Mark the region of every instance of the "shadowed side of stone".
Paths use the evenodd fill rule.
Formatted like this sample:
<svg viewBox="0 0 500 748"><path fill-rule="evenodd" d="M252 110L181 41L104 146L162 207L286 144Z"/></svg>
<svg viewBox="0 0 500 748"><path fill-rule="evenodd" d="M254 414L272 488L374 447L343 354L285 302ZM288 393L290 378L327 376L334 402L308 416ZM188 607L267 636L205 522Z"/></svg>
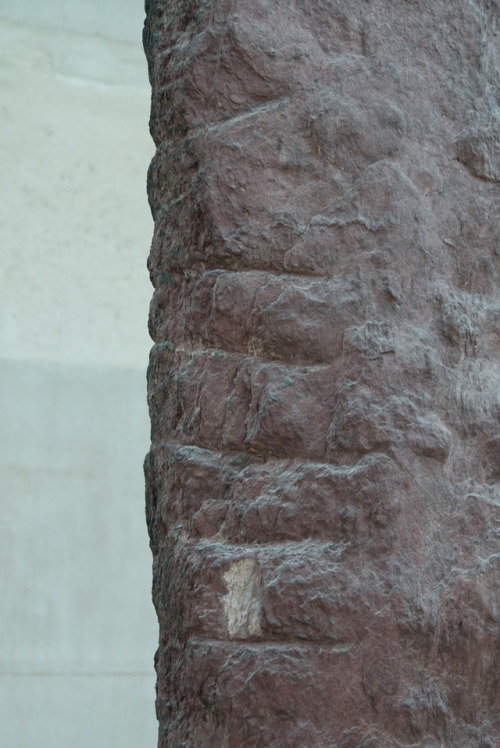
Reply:
<svg viewBox="0 0 500 748"><path fill-rule="evenodd" d="M150 126L157 148L147 179L155 226L149 264L154 290L149 323L153 341L148 380L153 445L146 461L147 517L154 559L153 595L161 627L157 657L159 748L443 748L497 748L500 744L500 477L498 163L498 3L491 0L439 0L415 2L317 0L148 0L144 37L153 92Z"/></svg>

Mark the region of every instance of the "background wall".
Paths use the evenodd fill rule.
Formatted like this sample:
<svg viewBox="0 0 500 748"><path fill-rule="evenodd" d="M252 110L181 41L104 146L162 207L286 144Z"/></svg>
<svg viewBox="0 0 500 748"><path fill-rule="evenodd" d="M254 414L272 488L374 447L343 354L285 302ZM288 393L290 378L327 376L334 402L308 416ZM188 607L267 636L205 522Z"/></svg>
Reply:
<svg viewBox="0 0 500 748"><path fill-rule="evenodd" d="M139 747L156 745L153 658L158 630L150 598L150 558L143 514L142 460L149 440L144 381L149 345L146 326L150 289L145 263L152 229L144 181L153 146L148 135L149 86L141 42L143 14L142 1L26 0L22 3L0 0L0 179L3 187L0 208L1 275L0 280L0 559L2 571L0 578L0 715L2 745L20 748Z"/></svg>

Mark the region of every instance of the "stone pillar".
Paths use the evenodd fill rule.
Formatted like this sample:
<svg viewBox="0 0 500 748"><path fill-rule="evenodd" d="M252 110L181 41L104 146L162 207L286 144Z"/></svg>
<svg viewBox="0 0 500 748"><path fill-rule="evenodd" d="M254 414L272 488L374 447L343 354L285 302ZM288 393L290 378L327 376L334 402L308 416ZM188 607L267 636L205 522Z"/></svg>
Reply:
<svg viewBox="0 0 500 748"><path fill-rule="evenodd" d="M156 223L149 265L154 289L149 326L154 343L148 376L153 445L147 460L147 515L154 560L154 599L161 627L157 657L159 748L398 748L492 748L500 746L500 393L499 215L498 0L147 0L145 39L153 91L151 130L158 149L149 173L149 197Z"/></svg>

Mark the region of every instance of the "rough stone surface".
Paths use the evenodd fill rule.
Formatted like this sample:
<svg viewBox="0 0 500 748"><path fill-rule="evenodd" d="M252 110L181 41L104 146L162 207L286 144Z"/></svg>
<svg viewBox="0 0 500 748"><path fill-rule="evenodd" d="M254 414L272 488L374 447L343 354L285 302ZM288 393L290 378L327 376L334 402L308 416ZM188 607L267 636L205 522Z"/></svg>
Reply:
<svg viewBox="0 0 500 748"><path fill-rule="evenodd" d="M153 90L151 131L158 149L149 172L149 197L156 224L149 264L154 290L150 320L154 343L148 375L153 444L147 462L147 515L154 560L154 599L160 623L157 706L160 748L500 748L500 286L498 230L500 144L498 0L146 0L145 42Z"/></svg>

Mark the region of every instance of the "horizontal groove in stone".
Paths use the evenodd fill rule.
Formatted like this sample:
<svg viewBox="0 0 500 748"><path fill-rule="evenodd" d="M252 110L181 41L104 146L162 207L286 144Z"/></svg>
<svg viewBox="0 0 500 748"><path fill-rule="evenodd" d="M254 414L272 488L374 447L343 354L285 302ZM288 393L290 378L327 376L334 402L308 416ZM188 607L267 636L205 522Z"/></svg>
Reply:
<svg viewBox="0 0 500 748"><path fill-rule="evenodd" d="M260 551L281 551L285 550L296 551L302 550L307 551L313 550L340 553L349 546L345 543L336 543L332 541L308 539L293 541L274 542L264 543L240 543L194 538L187 539L182 537L182 543L195 551L203 551L209 549L219 550L241 551L244 553L251 551L257 553Z"/></svg>
<svg viewBox="0 0 500 748"><path fill-rule="evenodd" d="M296 649L316 651L315 650L327 649L330 653L335 653L341 655L349 654L353 645L349 643L344 643L334 642L330 639L318 640L309 640L297 638L281 640L277 639L275 640L255 641L249 638L220 639L207 637L193 637L188 640L188 646L222 646L226 647L230 650L239 649L264 651L269 650L284 650L284 651Z"/></svg>
<svg viewBox="0 0 500 748"><path fill-rule="evenodd" d="M219 266L211 267L203 265L194 270L200 277L204 274L231 274L244 276L247 273L260 273L282 279L300 280L301 281L311 279L312 282L317 281L330 281L335 282L338 276L331 274L308 273L306 272L301 273L296 271L295 272L285 269L268 268L247 266L239 269L228 267L221 267ZM188 278L193 269L187 268L184 270L171 269L170 275ZM169 283L162 283L157 280L158 286L165 285Z"/></svg>
<svg viewBox="0 0 500 748"><path fill-rule="evenodd" d="M192 139L202 137L212 132L221 131L228 129L245 121L252 118L285 107L290 101L290 95L273 101L269 101L222 120L210 122L203 127L189 130L187 138Z"/></svg>
<svg viewBox="0 0 500 748"><path fill-rule="evenodd" d="M172 341L166 340L158 342L152 347L152 351L159 350L159 351L168 350L174 353L184 353L193 356L216 356L221 355L236 356L240 357L242 361L248 360L255 361L256 364L274 364L291 369L295 368L306 369L332 369L335 363L330 361L320 362L313 362L309 360L298 360L258 355L250 352L227 349L211 345L209 346L192 344L188 346L174 344Z"/></svg>

